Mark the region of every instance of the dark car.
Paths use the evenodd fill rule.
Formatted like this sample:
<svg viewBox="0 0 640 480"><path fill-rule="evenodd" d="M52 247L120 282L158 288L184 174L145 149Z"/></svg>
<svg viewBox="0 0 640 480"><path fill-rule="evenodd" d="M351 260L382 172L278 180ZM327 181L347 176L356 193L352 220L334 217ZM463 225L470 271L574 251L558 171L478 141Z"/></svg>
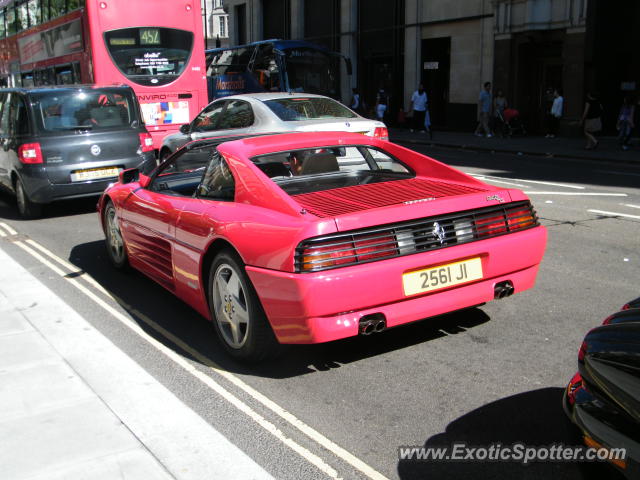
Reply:
<svg viewBox="0 0 640 480"><path fill-rule="evenodd" d="M155 167L155 157L151 137L144 125L136 96L129 86L99 86L76 85L59 87L21 88L0 89L0 185L16 194L19 213L27 219L40 216L43 205L57 200L98 195L125 169L135 167L146 173Z"/></svg>
<svg viewBox="0 0 640 480"><path fill-rule="evenodd" d="M590 331L586 336L580 348L578 358L578 371L571 380L565 391L564 400L564 408L573 423L577 425L583 436L586 445L607 451L613 454L608 460L628 478L640 478L640 297L624 306L622 310L608 317L601 326ZM617 449L625 449L624 458L615 458Z"/></svg>

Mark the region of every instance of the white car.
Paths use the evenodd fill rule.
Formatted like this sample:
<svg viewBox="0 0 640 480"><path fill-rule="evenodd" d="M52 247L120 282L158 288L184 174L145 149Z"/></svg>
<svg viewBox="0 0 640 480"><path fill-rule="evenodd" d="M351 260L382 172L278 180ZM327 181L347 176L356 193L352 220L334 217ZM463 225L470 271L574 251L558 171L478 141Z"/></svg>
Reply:
<svg viewBox="0 0 640 480"><path fill-rule="evenodd" d="M258 93L228 96L214 101L202 110L190 124L181 125L180 132L168 135L163 140L159 156L162 161L189 141L214 136L218 137L256 133L303 131L340 131L360 133L384 140L388 140L388 131L384 123L362 117L342 104L328 97L310 94L278 92L276 93Z"/></svg>

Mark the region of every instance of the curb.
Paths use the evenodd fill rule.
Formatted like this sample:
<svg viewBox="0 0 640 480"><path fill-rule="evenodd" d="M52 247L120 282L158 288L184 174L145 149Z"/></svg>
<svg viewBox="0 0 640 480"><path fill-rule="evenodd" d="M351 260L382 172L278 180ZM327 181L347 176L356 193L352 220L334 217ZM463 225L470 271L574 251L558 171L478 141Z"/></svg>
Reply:
<svg viewBox="0 0 640 480"><path fill-rule="evenodd" d="M599 162L605 162L628 165L640 165L640 162L629 159L603 158L604 157L597 158L587 157L571 154L522 150L518 150L502 148L494 148L462 144L446 143L429 140L421 140L398 138L393 138L393 135L390 135L390 141L397 143L404 143L426 145L438 147L451 148L473 151L493 153L503 153L517 155L537 156L539 157L586 161Z"/></svg>

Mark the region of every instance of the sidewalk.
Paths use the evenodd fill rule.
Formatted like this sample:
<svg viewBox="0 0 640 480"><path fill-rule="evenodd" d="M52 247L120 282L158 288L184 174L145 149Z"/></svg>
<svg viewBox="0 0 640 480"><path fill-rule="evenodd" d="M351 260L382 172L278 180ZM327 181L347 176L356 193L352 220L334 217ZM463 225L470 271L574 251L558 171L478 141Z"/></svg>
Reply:
<svg viewBox="0 0 640 480"><path fill-rule="evenodd" d="M585 140L581 137L559 137L550 139L539 136L525 136L509 138L494 137L490 138L476 136L471 132L444 132L434 131L432 140L427 133L412 133L407 129L389 128L390 141L398 143L410 143L466 149L476 151L482 151L574 159L603 161L608 162L640 165L640 148L635 143L630 150L625 151L621 149L615 137L603 137L599 138L600 143L597 150L584 150Z"/></svg>
<svg viewBox="0 0 640 480"><path fill-rule="evenodd" d="M0 242L0 461L3 478L14 480L111 479L179 480L226 479L272 479L266 472L189 408L2 250Z"/></svg>

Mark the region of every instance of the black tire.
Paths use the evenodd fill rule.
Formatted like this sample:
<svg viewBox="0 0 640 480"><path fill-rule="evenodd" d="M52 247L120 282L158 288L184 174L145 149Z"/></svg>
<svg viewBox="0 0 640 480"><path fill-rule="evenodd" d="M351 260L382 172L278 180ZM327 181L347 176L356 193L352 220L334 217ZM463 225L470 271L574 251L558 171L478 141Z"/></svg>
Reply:
<svg viewBox="0 0 640 480"><path fill-rule="evenodd" d="M211 315L216 332L222 346L229 355L240 361L247 362L256 362L272 358L281 352L281 348L266 317L254 288L246 273L244 264L235 252L228 250L222 250L215 258L209 270L208 296Z"/></svg>
<svg viewBox="0 0 640 480"><path fill-rule="evenodd" d="M34 219L39 217L42 215L43 205L33 202L29 197L24 188L22 181L18 177L15 187L18 211L24 219Z"/></svg>
<svg viewBox="0 0 640 480"><path fill-rule="evenodd" d="M115 207L111 201L107 201L103 212L103 223L105 231L105 245L109 262L118 270L126 270L128 267L128 257L124 240L122 236Z"/></svg>

